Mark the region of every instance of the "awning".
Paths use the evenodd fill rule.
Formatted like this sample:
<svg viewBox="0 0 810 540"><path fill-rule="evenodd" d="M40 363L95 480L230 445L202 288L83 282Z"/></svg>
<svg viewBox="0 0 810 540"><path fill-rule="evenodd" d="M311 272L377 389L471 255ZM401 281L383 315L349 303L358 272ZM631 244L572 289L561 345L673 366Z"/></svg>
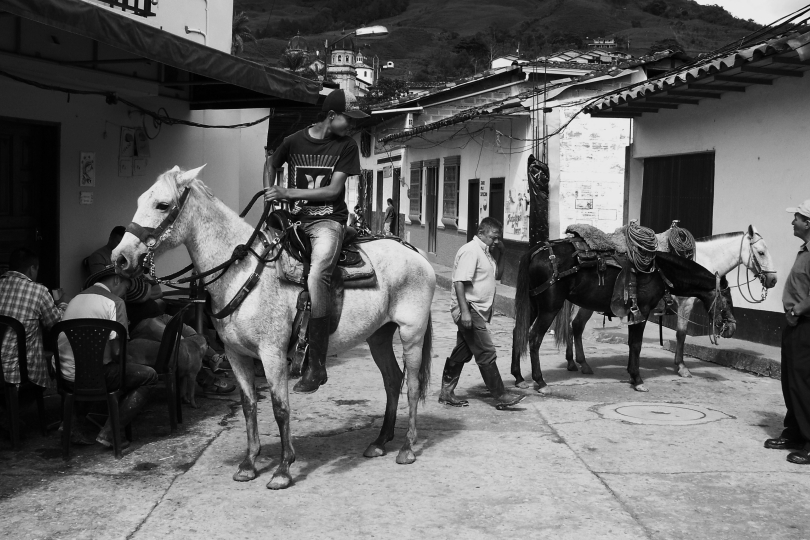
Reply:
<svg viewBox="0 0 810 540"><path fill-rule="evenodd" d="M248 106L274 106L263 102L268 98L278 98L300 103L317 103L319 96L320 84L280 69L267 67L191 41L92 4L79 0L0 0L0 12L4 11L25 19L85 37L101 44L211 80L231 85L231 90L224 96L224 101L240 102ZM208 105L197 108L231 108L231 106L217 106L217 95L211 92ZM234 92L233 86L246 92Z"/></svg>

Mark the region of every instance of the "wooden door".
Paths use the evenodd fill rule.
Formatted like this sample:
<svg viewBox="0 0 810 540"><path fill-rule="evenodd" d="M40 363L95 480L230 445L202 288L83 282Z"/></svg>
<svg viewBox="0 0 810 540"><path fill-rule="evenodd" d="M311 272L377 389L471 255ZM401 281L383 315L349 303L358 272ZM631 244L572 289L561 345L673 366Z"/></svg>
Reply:
<svg viewBox="0 0 810 540"><path fill-rule="evenodd" d="M468 181L467 222L467 242L471 241L476 236L479 223L479 192L480 184L479 179L472 179Z"/></svg>
<svg viewBox="0 0 810 540"><path fill-rule="evenodd" d="M492 178L490 181L490 192L489 203L490 207L488 215L493 218L498 220L502 225L504 220L504 206L505 202L504 191L505 178Z"/></svg>
<svg viewBox="0 0 810 540"><path fill-rule="evenodd" d="M438 210L438 167L428 167L426 170L426 223L428 231L428 253L437 253L437 227L439 219Z"/></svg>
<svg viewBox="0 0 810 540"><path fill-rule="evenodd" d="M38 281L51 288L59 288L59 256L58 155L59 151L58 126L4 119L0 119L0 273L7 270L9 257L12 251L20 247L27 247L40 255L40 265Z"/></svg>
<svg viewBox="0 0 810 540"><path fill-rule="evenodd" d="M401 190L400 186L401 168L394 168L392 178L392 197L395 213L391 231L393 235L401 236L400 218Z"/></svg>

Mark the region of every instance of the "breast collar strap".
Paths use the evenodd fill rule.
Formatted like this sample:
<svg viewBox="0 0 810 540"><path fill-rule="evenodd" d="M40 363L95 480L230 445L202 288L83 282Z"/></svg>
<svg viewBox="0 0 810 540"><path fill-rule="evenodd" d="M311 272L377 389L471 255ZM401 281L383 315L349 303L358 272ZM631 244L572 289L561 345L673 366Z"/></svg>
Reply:
<svg viewBox="0 0 810 540"><path fill-rule="evenodd" d="M172 227L179 215L189 195L190 188L186 187L178 200L177 204L173 205L168 214L156 228L144 227L132 221L126 228L126 231L137 237L141 242L145 244L150 251L154 251L162 241L165 234Z"/></svg>

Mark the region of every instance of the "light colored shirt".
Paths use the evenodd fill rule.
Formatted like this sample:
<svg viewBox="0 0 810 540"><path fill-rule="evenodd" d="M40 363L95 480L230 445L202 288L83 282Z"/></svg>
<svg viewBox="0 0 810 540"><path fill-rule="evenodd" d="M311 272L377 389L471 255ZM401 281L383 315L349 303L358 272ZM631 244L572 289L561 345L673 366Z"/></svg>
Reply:
<svg viewBox="0 0 810 540"><path fill-rule="evenodd" d="M25 275L14 271L9 271L0 276L0 315L9 316L21 322L25 329L28 379L35 384L44 387L51 387L44 356L41 325L49 329L62 319L62 312L55 304L52 297L45 286L34 282ZM18 352L16 335L7 329L0 348L0 356L4 378L7 383L17 384L21 382L17 356Z"/></svg>
<svg viewBox="0 0 810 540"><path fill-rule="evenodd" d="M801 247L791 270L787 277L783 292L783 306L789 323L795 325L798 319L790 315L790 311L797 305L806 299L810 293L810 253L806 244Z"/></svg>
<svg viewBox="0 0 810 540"><path fill-rule="evenodd" d="M107 286L101 283L97 283L83 291L69 303L62 319L67 320L86 318L104 319L119 322L127 329L128 323L124 301L116 295L112 294ZM59 357L62 375L67 381L75 381L75 358L71 347L66 335L61 333L58 338ZM111 363L109 348L105 348L103 364ZM111 331L109 340L119 338L115 331ZM121 336L124 340L127 336Z"/></svg>
<svg viewBox="0 0 810 540"><path fill-rule="evenodd" d="M496 284L495 280L497 265L485 243L475 236L472 240L460 248L455 257L452 275L452 282L463 282L466 299L471 306L488 322L491 316L496 289ZM454 290L451 296L451 315L457 323L461 315L456 294Z"/></svg>

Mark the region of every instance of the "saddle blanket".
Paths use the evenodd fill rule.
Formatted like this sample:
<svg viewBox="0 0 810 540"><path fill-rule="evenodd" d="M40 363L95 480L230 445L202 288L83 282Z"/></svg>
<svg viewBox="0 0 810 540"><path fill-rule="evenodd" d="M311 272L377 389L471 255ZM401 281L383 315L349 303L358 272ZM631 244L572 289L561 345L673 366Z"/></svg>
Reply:
<svg viewBox="0 0 810 540"><path fill-rule="evenodd" d="M565 233L581 237L592 251L614 251L621 254L627 253L627 247L625 237L625 232L626 226L618 228L614 233L608 234L593 226L586 224L573 224L568 226Z"/></svg>

